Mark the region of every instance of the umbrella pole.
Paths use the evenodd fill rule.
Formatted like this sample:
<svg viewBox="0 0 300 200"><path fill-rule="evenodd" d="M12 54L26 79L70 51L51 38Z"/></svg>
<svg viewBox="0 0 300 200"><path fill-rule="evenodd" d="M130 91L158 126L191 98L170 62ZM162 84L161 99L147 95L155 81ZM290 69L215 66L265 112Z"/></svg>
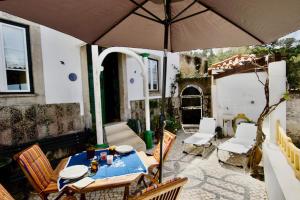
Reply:
<svg viewBox="0 0 300 200"><path fill-rule="evenodd" d="M164 1L165 7L165 11L164 30L164 48L163 67L163 72L162 91L162 103L161 107L160 124L160 154L159 173L159 182L162 183L163 163L163 145L164 131L165 111L165 103L166 89L166 85L167 65L167 55L169 39L170 15L170 0L166 0Z"/></svg>

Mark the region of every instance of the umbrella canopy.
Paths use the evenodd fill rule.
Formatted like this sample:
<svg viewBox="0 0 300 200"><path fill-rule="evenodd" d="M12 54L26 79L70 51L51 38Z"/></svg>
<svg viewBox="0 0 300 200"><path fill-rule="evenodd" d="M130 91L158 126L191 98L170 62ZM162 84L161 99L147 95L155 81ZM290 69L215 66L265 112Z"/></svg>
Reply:
<svg viewBox="0 0 300 200"><path fill-rule="evenodd" d="M68 34L87 42L104 46L122 46L163 50L164 48L164 23L165 17L164 0L67 0L0 0L0 10L38 23L52 28ZM271 42L283 35L298 29L300 25L300 2L297 0L228 0L224 1L216 0L171 0L170 5L171 14L170 18L168 51L180 51L204 48L251 45Z"/></svg>
<svg viewBox="0 0 300 200"><path fill-rule="evenodd" d="M167 60L166 51L180 51L204 48L250 45L268 43L273 41L283 35L296 30L300 27L300 2L296 0L202 0L62 0L0 0L0 10L47 26L76 37L88 43L103 46L123 46L164 50L162 101L160 123L161 130L160 157L163 158L163 131L165 92L166 86ZM160 182L162 179L162 165L163 159L160 159Z"/></svg>

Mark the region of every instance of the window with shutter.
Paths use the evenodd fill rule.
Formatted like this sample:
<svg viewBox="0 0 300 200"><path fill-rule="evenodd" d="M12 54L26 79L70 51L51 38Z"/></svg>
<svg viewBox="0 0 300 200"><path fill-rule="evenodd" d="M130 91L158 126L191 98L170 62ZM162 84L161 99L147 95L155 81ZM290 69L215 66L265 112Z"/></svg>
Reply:
<svg viewBox="0 0 300 200"><path fill-rule="evenodd" d="M18 26L0 21L0 83L0 93L15 93L32 92L32 88L30 78L30 73L28 45L27 43L28 39L27 27Z"/></svg>
<svg viewBox="0 0 300 200"><path fill-rule="evenodd" d="M151 58L149 58L148 61L149 61L148 70L148 81L149 91L158 91L159 89L159 82L158 65L158 60Z"/></svg>

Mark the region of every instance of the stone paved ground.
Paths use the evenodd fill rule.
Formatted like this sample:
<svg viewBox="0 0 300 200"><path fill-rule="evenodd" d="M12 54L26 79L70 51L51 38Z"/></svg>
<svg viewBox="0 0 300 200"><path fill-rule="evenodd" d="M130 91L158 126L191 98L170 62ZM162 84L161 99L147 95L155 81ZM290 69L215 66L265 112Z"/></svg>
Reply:
<svg viewBox="0 0 300 200"><path fill-rule="evenodd" d="M215 150L205 158L198 156L188 155L182 153L183 149L182 142L183 139L190 136L180 131L177 136L176 142L169 156L169 159L165 162L164 173L165 180L179 176L185 176L189 178L189 180L182 192L180 198L185 200L189 199L210 200L262 200L267 199L264 182L252 178L245 170L227 165L219 165ZM122 199L123 192L123 188L101 191L87 194L87 199L101 199L105 200L112 199ZM135 185L132 185L131 191L135 190ZM36 199L35 194L29 199Z"/></svg>
<svg viewBox="0 0 300 200"><path fill-rule="evenodd" d="M185 176L189 178L189 183L185 186L180 199L222 200L260 200L267 199L264 182L252 178L246 170L231 166L219 164L215 150L209 155L204 158L197 156L182 154L183 149L182 142L183 139L190 136L181 132L178 135L175 146L172 150L169 159L165 164L165 169L164 174L166 177Z"/></svg>

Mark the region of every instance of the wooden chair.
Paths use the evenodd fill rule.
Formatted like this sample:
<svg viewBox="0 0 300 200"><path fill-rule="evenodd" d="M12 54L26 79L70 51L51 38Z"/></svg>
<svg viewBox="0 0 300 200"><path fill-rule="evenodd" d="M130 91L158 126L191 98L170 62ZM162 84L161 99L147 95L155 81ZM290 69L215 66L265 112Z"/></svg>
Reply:
<svg viewBox="0 0 300 200"><path fill-rule="evenodd" d="M139 156L144 158L145 159L142 159L146 161L145 165L148 166L148 170L149 174L145 176L153 182L156 183L158 183L159 172L158 165L159 167L160 157L160 143L158 143L153 152L153 155L147 155L143 152L138 152ZM176 135L166 130L164 130L163 149L163 161L165 161L175 141L176 137Z"/></svg>
<svg viewBox="0 0 300 200"><path fill-rule="evenodd" d="M0 183L0 199L3 200L14 200L14 199L2 185Z"/></svg>
<svg viewBox="0 0 300 200"><path fill-rule="evenodd" d="M42 200L47 199L47 196L51 193L58 193L57 181L58 175L60 170L63 169L68 159L63 159L54 171L51 166L49 161L38 145L36 144L28 148L13 156L16 161L17 161L28 180L33 187L41 198ZM59 199L64 193L60 193L55 199Z"/></svg>
<svg viewBox="0 0 300 200"><path fill-rule="evenodd" d="M161 184L155 184L145 189L138 193L134 196L129 197L129 200L152 200L156 199L163 200L174 200L178 199L180 193L184 184L186 184L186 183L188 179L186 178L178 178L171 180Z"/></svg>

